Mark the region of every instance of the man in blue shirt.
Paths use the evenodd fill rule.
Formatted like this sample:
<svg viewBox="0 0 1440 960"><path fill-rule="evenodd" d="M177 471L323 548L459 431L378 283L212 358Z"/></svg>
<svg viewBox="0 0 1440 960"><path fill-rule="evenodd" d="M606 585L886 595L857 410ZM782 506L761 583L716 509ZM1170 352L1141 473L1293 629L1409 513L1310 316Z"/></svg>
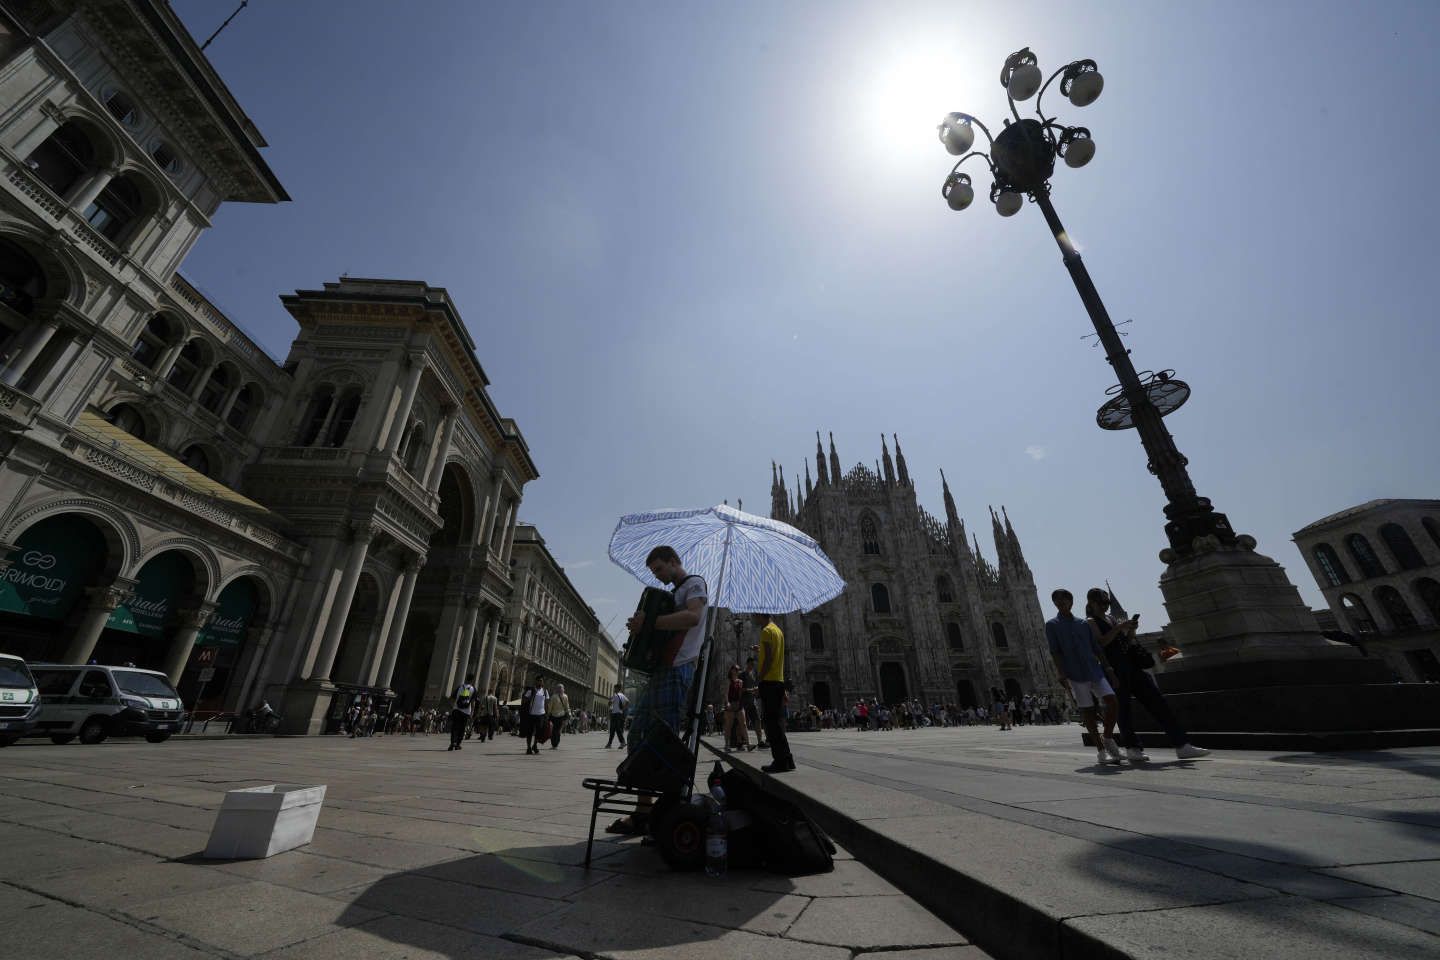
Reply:
<svg viewBox="0 0 1440 960"><path fill-rule="evenodd" d="M1096 744L1098 763L1122 764L1122 754L1113 736L1118 713L1118 702L1114 692L1115 681L1104 654L1087 621L1072 616L1073 594L1061 587L1052 592L1052 599L1058 611L1057 616L1046 623L1045 632L1048 646L1058 672L1068 684L1082 715L1082 722ZM1104 709L1103 721L1104 735L1102 739L1097 728L1097 708L1103 703Z"/></svg>

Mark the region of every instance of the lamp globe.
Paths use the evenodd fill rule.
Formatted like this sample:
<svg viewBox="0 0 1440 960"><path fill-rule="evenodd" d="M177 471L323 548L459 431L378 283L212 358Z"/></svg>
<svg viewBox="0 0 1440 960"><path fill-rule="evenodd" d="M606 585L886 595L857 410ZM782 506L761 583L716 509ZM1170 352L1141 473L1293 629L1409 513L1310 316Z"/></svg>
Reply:
<svg viewBox="0 0 1440 960"><path fill-rule="evenodd" d="M1021 208L1023 204L1023 196L1019 193L1012 190L1007 190L1000 193L995 203L997 212L1004 217L1014 216Z"/></svg>
<svg viewBox="0 0 1440 960"><path fill-rule="evenodd" d="M1087 106L1097 100L1103 89L1103 76L1097 71L1091 70L1079 74L1071 81L1068 96L1071 103L1077 107Z"/></svg>
<svg viewBox="0 0 1440 960"><path fill-rule="evenodd" d="M969 120L959 113L952 113L947 115L945 119L939 127L939 139L951 155L958 156L962 155L970 149L974 141L974 129Z"/></svg>
<svg viewBox="0 0 1440 960"><path fill-rule="evenodd" d="M1035 95L1042 83L1043 78L1039 66L1034 63L1026 63L1017 66L1011 71L1007 87L1010 96L1016 101L1024 101Z"/></svg>
<svg viewBox="0 0 1440 960"><path fill-rule="evenodd" d="M1073 140L1067 145L1064 159L1067 165L1072 168L1080 168L1087 164L1094 157L1096 146L1093 140L1087 138Z"/></svg>

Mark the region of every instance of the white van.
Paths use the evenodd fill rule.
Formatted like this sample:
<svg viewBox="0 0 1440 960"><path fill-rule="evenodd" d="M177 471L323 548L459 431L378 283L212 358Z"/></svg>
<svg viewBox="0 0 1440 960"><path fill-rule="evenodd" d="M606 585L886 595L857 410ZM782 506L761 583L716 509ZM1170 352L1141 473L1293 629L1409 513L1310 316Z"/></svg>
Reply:
<svg viewBox="0 0 1440 960"><path fill-rule="evenodd" d="M96 744L111 736L143 736L150 742L159 744L181 729L185 714L179 695L163 673L131 667L33 664L29 666L41 696L41 707L32 736L49 736L55 744L65 744L78 737L83 744Z"/></svg>
<svg viewBox="0 0 1440 960"><path fill-rule="evenodd" d="M31 731L37 720L41 704L40 697L35 681L24 660L7 654L0 654L0 747L10 746L23 736Z"/></svg>

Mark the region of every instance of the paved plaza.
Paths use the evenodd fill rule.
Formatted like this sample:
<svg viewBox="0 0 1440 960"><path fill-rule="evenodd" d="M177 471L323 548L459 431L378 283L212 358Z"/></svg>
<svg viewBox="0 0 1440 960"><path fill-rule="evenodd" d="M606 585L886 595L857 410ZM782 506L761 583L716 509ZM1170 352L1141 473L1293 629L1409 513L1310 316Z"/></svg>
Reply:
<svg viewBox="0 0 1440 960"><path fill-rule="evenodd" d="M996 957L1351 958L1440 957L1440 747L1329 754L1216 750L1211 759L1182 763L1170 749L1151 748L1152 762L1142 767L1098 766L1075 724L1001 730L991 727L870 733L832 731L792 738L800 769L771 782L801 800L850 850Z"/></svg>
<svg viewBox="0 0 1440 960"><path fill-rule="evenodd" d="M602 735L566 737L559 750L524 757L520 740L508 737L448 754L445 737L172 740L162 745L112 740L95 747L28 741L0 753L1 943L24 946L23 957L60 960L234 957L311 958L474 958L500 960L556 957L850 960L882 950L885 960L984 960L956 932L844 853L831 874L793 880L757 871L733 871L723 880L668 871L656 851L632 839L601 839L591 871L581 868L590 802L579 780L612 772L620 751L601 749ZM313 844L263 861L211 862L199 858L225 790L278 782L329 786Z"/></svg>

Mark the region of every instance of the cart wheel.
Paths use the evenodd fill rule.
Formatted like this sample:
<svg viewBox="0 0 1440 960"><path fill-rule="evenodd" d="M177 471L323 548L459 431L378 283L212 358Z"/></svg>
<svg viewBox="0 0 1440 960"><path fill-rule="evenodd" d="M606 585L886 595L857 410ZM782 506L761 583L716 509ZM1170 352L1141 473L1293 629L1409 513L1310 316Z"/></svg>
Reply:
<svg viewBox="0 0 1440 960"><path fill-rule="evenodd" d="M662 856L671 868L678 871L694 871L703 868L705 856L704 834L708 813L704 806L676 801L667 807L658 817L652 820L652 829Z"/></svg>

